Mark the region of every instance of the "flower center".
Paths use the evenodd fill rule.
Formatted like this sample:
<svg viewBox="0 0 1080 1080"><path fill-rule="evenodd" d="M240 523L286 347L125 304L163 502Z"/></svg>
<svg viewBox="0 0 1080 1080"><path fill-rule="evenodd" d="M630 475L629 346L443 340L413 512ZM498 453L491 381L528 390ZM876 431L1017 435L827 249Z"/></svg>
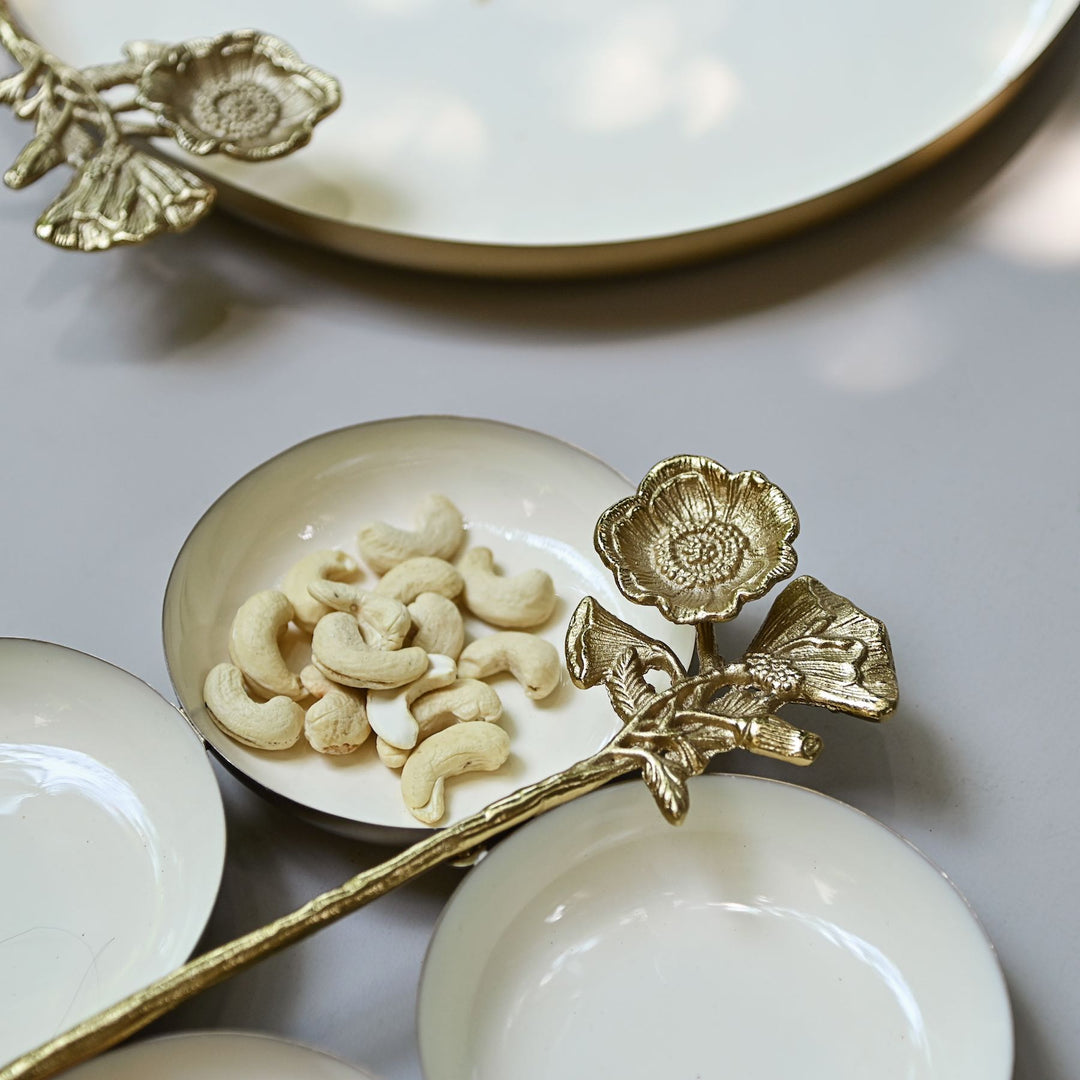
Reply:
<svg viewBox="0 0 1080 1080"><path fill-rule="evenodd" d="M269 89L255 82L233 82L210 87L196 97L193 109L195 120L205 130L218 137L246 141L264 137L274 128L281 116L281 102Z"/></svg>
<svg viewBox="0 0 1080 1080"><path fill-rule="evenodd" d="M764 690L777 694L791 693L799 687L802 677L797 670L782 660L764 653L755 653L745 656L746 667L755 685Z"/></svg>
<svg viewBox="0 0 1080 1080"><path fill-rule="evenodd" d="M713 521L704 526L683 530L671 530L660 550L660 570L675 585L681 587L709 587L729 581L738 570L749 544L745 535L736 527L726 522Z"/></svg>

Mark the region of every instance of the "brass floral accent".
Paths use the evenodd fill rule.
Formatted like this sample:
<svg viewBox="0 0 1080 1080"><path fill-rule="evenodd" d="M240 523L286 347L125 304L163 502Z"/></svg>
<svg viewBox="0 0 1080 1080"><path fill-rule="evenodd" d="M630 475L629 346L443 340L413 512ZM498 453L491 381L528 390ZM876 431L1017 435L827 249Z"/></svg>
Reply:
<svg viewBox="0 0 1080 1080"><path fill-rule="evenodd" d="M742 658L729 663L715 653L711 626L794 571L797 517L784 493L755 472L732 474L708 458L681 456L661 463L646 476L637 493L602 514L596 532L596 547L629 598L658 605L673 621L697 623L699 671L691 676L671 650L585 597L574 612L566 636L566 663L574 684L583 689L604 686L622 726L603 749L561 772L500 799L477 814L428 837L289 914L197 958L158 981L0 1069L0 1080L43 1080L123 1040L180 1003L442 863L468 860L492 838L551 808L638 770L667 820L678 825L689 810L688 779L702 772L713 757L739 748L804 766L813 762L823 748L820 737L775 715L789 702L817 705L877 721L895 709L899 694L885 626L809 576L794 580L777 596L765 621Z"/></svg>
<svg viewBox="0 0 1080 1080"><path fill-rule="evenodd" d="M795 510L783 492L756 472L732 473L707 458L682 456L659 463L642 481L637 492L600 515L595 545L628 599L657 604L672 621L697 623L699 673L690 677L667 647L615 617L590 596L583 599L571 618L566 645L568 669L577 687L604 686L624 726L604 752L639 757L643 778L669 822L680 823L688 808L686 779L701 772L713 756L737 748L802 765L811 764L823 748L820 736L791 725L775 714L789 702L817 705L870 719L881 719L896 707L898 690L885 626L809 576L794 580L779 595L743 658L729 663L715 653L711 623L732 617L744 602L761 596L774 582L793 573L797 560L791 544L799 529ZM659 691L645 677L649 671L661 672L671 685Z"/></svg>
<svg viewBox="0 0 1080 1080"><path fill-rule="evenodd" d="M757 472L732 473L707 458L684 456L662 462L645 475L636 494L609 508L598 520L595 541L600 557L613 572L620 590L634 602L657 605L668 619L681 623L728 620L736 615L745 601L755 599L795 570L796 556L791 544L799 529L797 513L783 492Z"/></svg>
<svg viewBox="0 0 1080 1080"><path fill-rule="evenodd" d="M269 160L292 152L310 141L314 126L338 106L341 94L334 78L303 63L290 47L274 37L248 30L172 45L150 42L129 42L122 62L77 70L45 51L19 26L5 0L0 0L0 42L20 66L20 71L0 80L0 103L10 106L18 118L34 122L35 134L3 177L11 189L24 188L63 163L76 169L72 183L38 220L37 236L61 248L95 252L121 245L140 243L160 233L187 230L207 213L215 200L212 187L187 169L151 154L145 139L170 135L184 150L200 155L218 152L247 161ZM104 92L131 86L130 97L106 100Z"/></svg>
<svg viewBox="0 0 1080 1080"><path fill-rule="evenodd" d="M307 64L284 42L263 32L243 31L217 38L196 40L174 47L148 65L137 84L136 101L151 112L184 150L197 155L220 152L245 161L260 161L285 155L310 141L315 125L339 105L340 93L336 80Z"/></svg>

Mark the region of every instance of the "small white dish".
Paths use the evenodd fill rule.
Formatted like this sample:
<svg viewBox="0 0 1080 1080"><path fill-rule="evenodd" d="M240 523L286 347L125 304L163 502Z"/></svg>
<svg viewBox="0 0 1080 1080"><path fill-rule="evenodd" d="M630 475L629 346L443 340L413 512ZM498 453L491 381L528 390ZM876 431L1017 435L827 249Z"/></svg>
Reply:
<svg viewBox="0 0 1080 1080"><path fill-rule="evenodd" d="M636 1080L670 1077L835 1080L1010 1080L1014 1058L1008 994L993 949L969 907L948 879L902 838L859 811L807 789L750 777L711 774L692 782L690 814L681 829L665 824L642 783L623 784L584 797L531 822L494 849L467 877L444 910L425 961L418 1006L420 1051L426 1080L594 1080L601 1075Z"/></svg>
<svg viewBox="0 0 1080 1080"><path fill-rule="evenodd" d="M1074 12L1077 0L819 0L812 4L665 2L510 0L451 4L441 0L187 0L183 4L117 0L16 0L14 5L47 48L75 64L107 64L131 36L174 42L251 25L280 36L342 82L343 106L317 129L312 144L294 156L255 167L220 157L186 160L220 183L223 203L280 231L370 259L470 274L576 275L670 263L759 242L834 214L934 160L983 124Z"/></svg>
<svg viewBox="0 0 1080 1080"><path fill-rule="evenodd" d="M375 1080L370 1073L318 1050L290 1041L255 1033L223 1031L185 1033L141 1041L110 1052L77 1067L64 1075L74 1080L195 1080L320 1080Z"/></svg>
<svg viewBox="0 0 1080 1080"><path fill-rule="evenodd" d="M166 659L180 705L209 746L241 779L328 829L373 840L404 844L429 831L409 814L402 801L399 776L379 761L372 738L354 754L335 758L314 752L303 740L287 752L260 751L235 742L215 724L202 699L206 672L228 658L228 633L237 608L255 591L276 587L286 570L306 551L338 547L355 556L358 527L376 519L409 526L416 504L428 493L446 494L465 515L468 546L487 545L508 574L538 566L552 575L559 600L552 618L536 630L563 654L567 620L583 595L590 594L619 616L672 645L684 661L693 650L693 629L670 625L653 609L630 604L620 593L592 547L595 522L602 510L634 490L624 477L591 455L549 436L498 422L447 417L415 417L374 422L331 432L295 446L255 469L220 497L193 530L178 557L166 591L163 623ZM616 730L618 719L572 686L564 668L560 687L548 699L532 703L509 674L493 682L505 706L502 725L511 735L511 759L496 773L471 773L448 783L446 825L473 813L511 791L545 777L598 750ZM310 650L300 641L290 658L294 671L306 662ZM469 617L465 626L471 637L491 633L494 629ZM359 583L374 584L370 571Z"/></svg>
<svg viewBox="0 0 1080 1080"><path fill-rule="evenodd" d="M205 926L220 884L225 848L224 818L219 791L204 749L175 709L139 679L99 659L54 644L18 639L0 639L0 1018L0 1064L14 1058L163 975L188 959Z"/></svg>

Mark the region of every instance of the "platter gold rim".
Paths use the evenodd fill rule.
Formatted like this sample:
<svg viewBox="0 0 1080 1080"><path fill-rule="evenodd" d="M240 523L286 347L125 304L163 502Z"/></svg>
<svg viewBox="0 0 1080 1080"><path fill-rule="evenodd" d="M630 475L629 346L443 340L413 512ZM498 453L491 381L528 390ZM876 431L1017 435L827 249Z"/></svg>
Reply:
<svg viewBox="0 0 1080 1080"><path fill-rule="evenodd" d="M330 216L296 210L275 199L240 188L219 176L214 178L220 206L230 214L282 236L335 253L394 268L470 278L532 281L587 279L670 269L736 254L786 238L839 217L899 187L959 149L987 127L1022 91L1080 16L1078 0L1033 59L980 107L914 150L846 184L765 213L694 230L599 243L531 245L452 240L346 223Z"/></svg>

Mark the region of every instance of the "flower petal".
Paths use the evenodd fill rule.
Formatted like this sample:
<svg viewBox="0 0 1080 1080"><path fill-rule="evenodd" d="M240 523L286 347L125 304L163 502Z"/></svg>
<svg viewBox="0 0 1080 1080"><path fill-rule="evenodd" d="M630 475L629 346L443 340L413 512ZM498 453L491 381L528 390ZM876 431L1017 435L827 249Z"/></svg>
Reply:
<svg viewBox="0 0 1080 1080"><path fill-rule="evenodd" d="M777 598L748 651L769 653L787 661L804 676L800 700L870 719L880 720L897 706L898 690L888 637L884 625L814 579L805 576L792 582Z"/></svg>
<svg viewBox="0 0 1080 1080"><path fill-rule="evenodd" d="M711 492L703 476L697 473L685 472L665 480L649 492L648 505L650 511L658 521L670 526L683 526L700 527L711 521L716 515L716 506Z"/></svg>

